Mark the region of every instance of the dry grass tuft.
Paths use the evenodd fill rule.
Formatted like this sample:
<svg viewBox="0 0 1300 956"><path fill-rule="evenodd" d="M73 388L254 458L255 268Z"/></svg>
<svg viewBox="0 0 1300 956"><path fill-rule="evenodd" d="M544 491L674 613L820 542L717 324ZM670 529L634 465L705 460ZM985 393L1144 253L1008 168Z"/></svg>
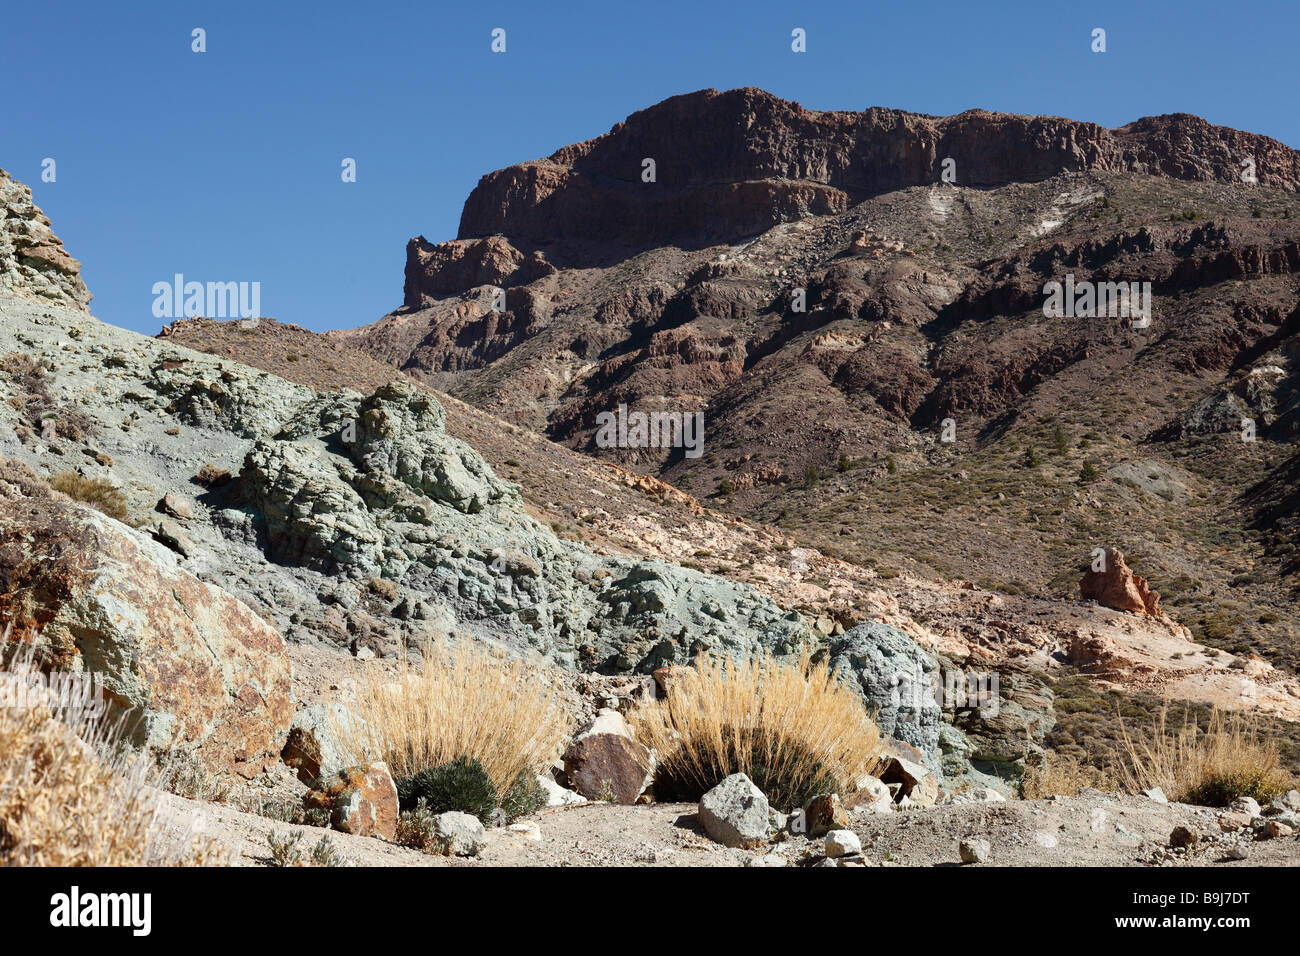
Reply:
<svg viewBox="0 0 1300 956"><path fill-rule="evenodd" d="M541 681L535 669L518 660L509 660L467 640L451 650L440 643L424 649L422 670L403 662L395 677L373 667L361 681L353 711L362 722L338 727L345 748L385 761L395 778L404 778L422 770L446 764L462 756L478 760L500 793L506 793L521 773L535 774L555 759L573 727L556 689Z"/></svg>
<svg viewBox="0 0 1300 956"><path fill-rule="evenodd" d="M643 705L633 712L630 719L639 740L656 751L660 760L655 783L657 798L694 800L731 773L744 772L774 805L784 810L803 805L812 795L834 792L844 795L855 792L859 778L875 769L881 752L881 735L858 696L829 673L826 664L811 665L807 652L795 664L779 663L769 654L737 661L700 657L693 670L670 682L666 699Z"/></svg>
<svg viewBox="0 0 1300 956"><path fill-rule="evenodd" d="M54 475L49 481L51 488L92 507L106 515L123 523L129 523L127 503L125 495L108 480L98 478L92 479L70 471Z"/></svg>
<svg viewBox="0 0 1300 956"><path fill-rule="evenodd" d="M1112 791L1117 788L1114 772L1108 767L1098 767L1085 763L1077 757L1053 752L1046 756L1041 763L1028 769L1021 781L1021 796L1026 800L1043 799L1056 795L1065 796L1076 796L1085 786L1104 791Z"/></svg>
<svg viewBox="0 0 1300 956"><path fill-rule="evenodd" d="M1234 712L1230 717L1215 708L1204 732L1187 716L1181 729L1168 728L1167 707L1162 710L1150 739L1135 740L1124 726L1120 726L1126 759L1121 768L1121 779L1127 790L1138 791L1159 786L1171 800L1204 806L1223 807L1239 796L1249 796L1263 804L1295 785L1292 776L1282 767L1278 744L1260 735L1257 722Z"/></svg>
<svg viewBox="0 0 1300 956"><path fill-rule="evenodd" d="M116 866L201 865L222 862L214 846L187 834L178 840L163 840L155 823L158 808L157 771L145 758L132 759L118 744L113 728L97 720L73 719L59 700L51 698L34 682L30 651L21 650L5 665L0 658L0 845L0 866Z"/></svg>

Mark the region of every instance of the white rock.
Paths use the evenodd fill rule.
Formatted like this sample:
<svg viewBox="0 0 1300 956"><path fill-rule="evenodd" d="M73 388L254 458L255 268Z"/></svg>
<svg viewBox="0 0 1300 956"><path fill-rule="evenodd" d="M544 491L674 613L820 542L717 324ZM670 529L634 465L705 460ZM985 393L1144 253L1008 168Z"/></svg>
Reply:
<svg viewBox="0 0 1300 956"><path fill-rule="evenodd" d="M520 822L509 825L507 829L511 832L521 836L526 840L533 842L540 843L542 839L540 828L537 823L529 822Z"/></svg>
<svg viewBox="0 0 1300 956"><path fill-rule="evenodd" d="M1270 806L1274 809L1280 811L1300 812L1300 791L1293 789L1286 793L1274 798L1271 802Z"/></svg>
<svg viewBox="0 0 1300 956"><path fill-rule="evenodd" d="M986 840L975 838L967 838L959 843L959 855L963 863L977 864L986 862L991 851L990 843Z"/></svg>
<svg viewBox="0 0 1300 956"><path fill-rule="evenodd" d="M1164 804L1169 802L1161 787L1154 787L1149 789L1142 791L1143 795L1155 802Z"/></svg>
<svg viewBox="0 0 1300 956"><path fill-rule="evenodd" d="M766 855L751 857L746 860L745 867L783 867L787 866L785 859L776 854L766 854Z"/></svg>
<svg viewBox="0 0 1300 956"><path fill-rule="evenodd" d="M439 849L444 855L469 856L477 856L485 845L485 830L479 819L473 815L457 811L449 811L437 815L433 822L434 839Z"/></svg>
<svg viewBox="0 0 1300 956"><path fill-rule="evenodd" d="M575 792L561 786L548 776L538 775L537 780L546 796L548 807L582 804L587 802L586 798Z"/></svg>
<svg viewBox="0 0 1300 956"><path fill-rule="evenodd" d="M848 830L832 830L827 833L825 840L825 855L830 858L838 858L862 853L861 843L856 834Z"/></svg>
<svg viewBox="0 0 1300 956"><path fill-rule="evenodd" d="M871 813L893 812L894 807L892 794L888 785L874 776L864 775L856 781L856 792L852 797L849 805L853 809L864 810Z"/></svg>
<svg viewBox="0 0 1300 956"><path fill-rule="evenodd" d="M1253 798L1246 796L1236 798L1228 807L1228 810L1235 812L1240 812L1248 814L1253 819L1258 817L1263 813L1260 805Z"/></svg>

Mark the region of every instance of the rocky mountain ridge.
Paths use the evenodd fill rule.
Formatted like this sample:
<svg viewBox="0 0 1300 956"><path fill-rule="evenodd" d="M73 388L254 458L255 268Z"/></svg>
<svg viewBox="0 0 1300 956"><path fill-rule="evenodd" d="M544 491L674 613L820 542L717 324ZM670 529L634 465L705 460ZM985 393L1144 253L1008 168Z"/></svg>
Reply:
<svg viewBox="0 0 1300 956"><path fill-rule="evenodd" d="M781 528L824 553L925 577L964 578L1007 593L1071 599L1091 552L1122 548L1201 641L1297 667L1296 590L1287 580L1300 544L1278 506L1292 498L1300 375L1297 359L1297 154L1280 143L1182 116L1148 118L1114 131L1052 118L813 113L753 90L684 95L637 114L604 136L488 176L468 201L459 239L411 246L403 307L370 326L327 335L496 417L682 489L710 507ZM703 412L707 442L698 460L670 447L597 447L597 416L623 406L647 412ZM1152 323L1140 327L1119 317L1046 316L1044 288L1067 280L1081 284L1149 283ZM611 215L631 230L565 234L566 202L582 205L598 223L608 193ZM640 153L661 155L655 183L640 182ZM1257 176L1247 183L1229 160L1239 151L1254 158ZM958 153L955 184L940 178L949 144ZM1238 541L1227 565L1213 541ZM536 241L544 222L555 226L549 243ZM1260 441L1242 442L1245 418Z"/></svg>

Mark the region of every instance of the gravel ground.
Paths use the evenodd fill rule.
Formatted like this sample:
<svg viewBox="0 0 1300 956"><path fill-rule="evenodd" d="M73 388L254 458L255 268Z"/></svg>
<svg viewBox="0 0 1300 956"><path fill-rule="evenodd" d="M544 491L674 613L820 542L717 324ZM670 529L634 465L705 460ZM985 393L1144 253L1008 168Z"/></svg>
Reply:
<svg viewBox="0 0 1300 956"><path fill-rule="evenodd" d="M1250 831L1222 835L1216 823L1218 811L1113 794L1094 794L1050 800L971 803L885 814L854 813L850 821L863 846L862 860L869 865L959 866L958 843L965 838L984 838L990 845L989 866L1300 866L1300 837L1256 841ZM331 840L355 866L741 866L753 857L774 854L790 865L811 865L822 860L823 840L793 836L756 851L729 849L712 842L698 828L694 804L615 805L594 803L546 810L527 818L540 829L540 842L505 829L488 829L486 848L478 859L443 858L365 838L330 832ZM243 812L227 806L166 797L167 833L181 834L196 811L205 816L205 833L230 851L235 865L269 865L267 834L304 830L303 846L314 844L327 831L293 826ZM1198 830L1201 844L1186 852L1168 849L1169 835L1177 825ZM1226 853L1233 845L1246 848L1246 860L1231 860Z"/></svg>

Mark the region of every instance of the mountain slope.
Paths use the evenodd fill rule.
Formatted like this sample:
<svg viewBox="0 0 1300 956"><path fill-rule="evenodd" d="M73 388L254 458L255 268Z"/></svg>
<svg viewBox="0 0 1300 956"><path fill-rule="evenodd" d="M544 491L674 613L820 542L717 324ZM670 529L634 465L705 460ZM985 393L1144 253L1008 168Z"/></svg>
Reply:
<svg viewBox="0 0 1300 956"><path fill-rule="evenodd" d="M1298 398L1300 219L1296 153L1276 141L1179 115L1143 119L1113 131L1067 120L972 112L940 119L883 110L819 114L753 90L679 96L632 116L603 136L484 177L466 203L458 240L409 245L403 307L375 324L328 335L475 406L576 449L666 480L714 507L779 526L826 553L889 570L972 579L1001 591L1067 599L1095 549L1120 545L1202 639L1226 650L1259 653L1293 670L1300 664L1295 524L1271 519L1257 486L1274 502L1293 494ZM599 417L624 405L631 411L704 414L705 443L698 459L675 447L600 447ZM1150 283L1150 324L1120 317L1056 318L1044 314L1048 283ZM656 158L656 181L641 181L642 159ZM1256 441L1241 441L1241 419L1253 420ZM955 160L955 183L941 179L946 158Z"/></svg>

